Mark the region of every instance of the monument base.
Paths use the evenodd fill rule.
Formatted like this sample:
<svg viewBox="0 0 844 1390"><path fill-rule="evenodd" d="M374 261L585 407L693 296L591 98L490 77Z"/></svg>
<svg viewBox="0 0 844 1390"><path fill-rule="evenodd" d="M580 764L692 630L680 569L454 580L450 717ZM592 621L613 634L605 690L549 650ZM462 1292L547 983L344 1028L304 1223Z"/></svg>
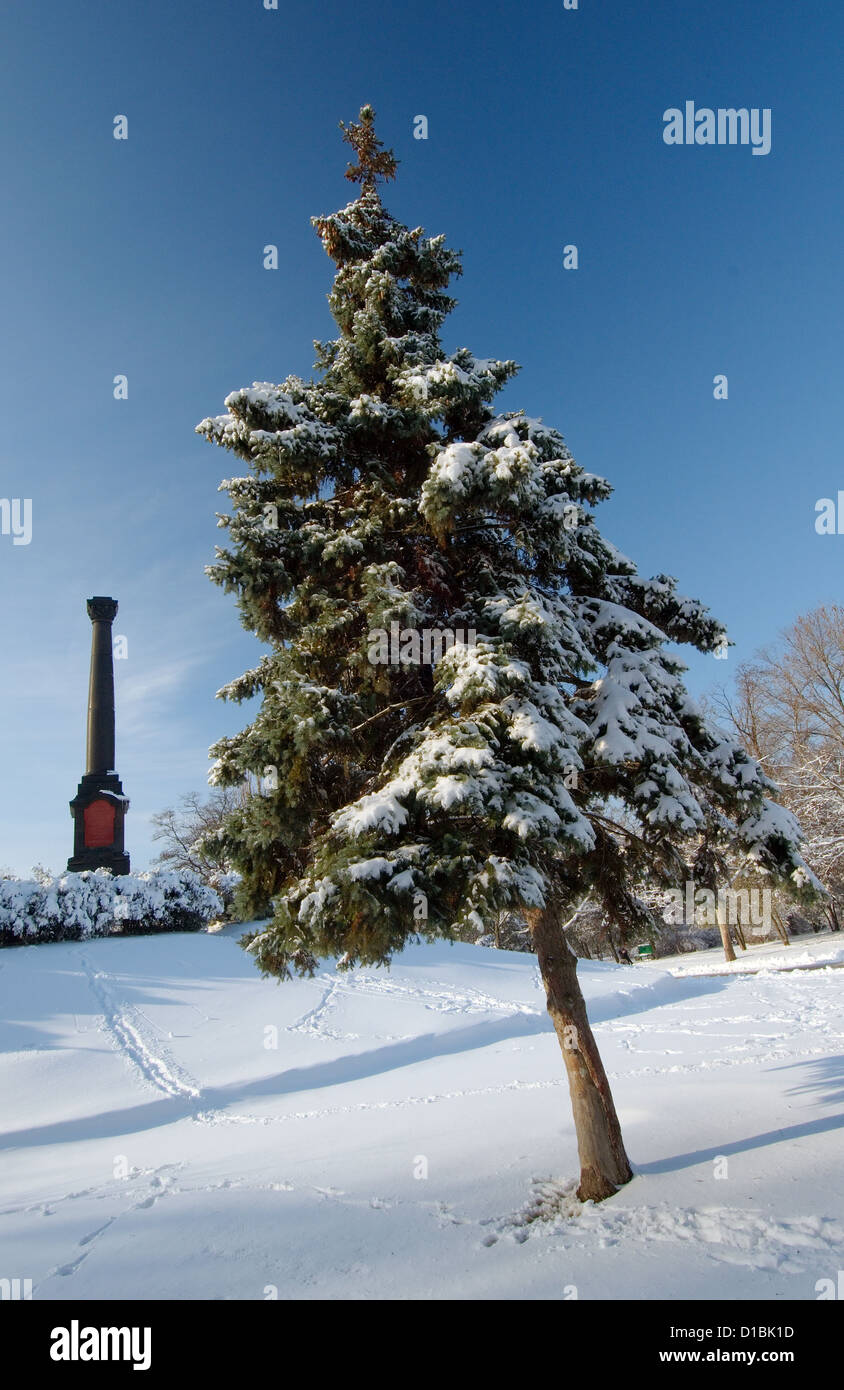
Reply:
<svg viewBox="0 0 844 1390"><path fill-rule="evenodd" d="M124 848L124 821L129 802L123 793L122 785L116 771L99 773L87 773L80 781L76 797L70 802L70 811L75 823L74 851L67 863L67 872L79 872L101 868L109 869L116 876L130 873L130 859Z"/></svg>
<svg viewBox="0 0 844 1390"><path fill-rule="evenodd" d="M83 871L101 868L107 868L115 875L126 875L130 873L130 858L126 852L115 852L111 853L98 849L85 851L68 859L67 864L67 872L79 873Z"/></svg>

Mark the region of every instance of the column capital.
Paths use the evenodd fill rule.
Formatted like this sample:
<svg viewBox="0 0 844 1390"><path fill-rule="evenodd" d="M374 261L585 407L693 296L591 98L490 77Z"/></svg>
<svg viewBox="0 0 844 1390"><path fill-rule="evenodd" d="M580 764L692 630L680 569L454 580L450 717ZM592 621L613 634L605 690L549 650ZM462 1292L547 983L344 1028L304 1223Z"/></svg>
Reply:
<svg viewBox="0 0 844 1390"><path fill-rule="evenodd" d="M91 622L102 621L113 622L118 610L118 601L110 597L96 596L87 600L87 611Z"/></svg>

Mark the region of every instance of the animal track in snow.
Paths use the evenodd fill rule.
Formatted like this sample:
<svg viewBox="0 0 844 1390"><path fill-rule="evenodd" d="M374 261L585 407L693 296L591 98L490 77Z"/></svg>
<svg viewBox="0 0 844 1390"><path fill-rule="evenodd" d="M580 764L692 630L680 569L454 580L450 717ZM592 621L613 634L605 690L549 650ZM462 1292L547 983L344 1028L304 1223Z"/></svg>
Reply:
<svg viewBox="0 0 844 1390"><path fill-rule="evenodd" d="M331 977L327 980L320 981L323 986L322 996L317 1004L300 1017L296 1022L287 1026L285 1032L299 1032L313 1036L335 1040L355 1040L359 1035L350 1032L333 1030L326 1025L325 1018L336 1006L338 995L344 992L340 980L336 977Z"/></svg>
<svg viewBox="0 0 844 1390"><path fill-rule="evenodd" d="M152 1037L149 1023L136 1007L116 998L111 987L113 979L104 972L94 970L83 956L82 961L91 989L102 1008L105 1028L118 1050L140 1073L146 1083L170 1096L193 1101L200 1097L201 1091L195 1080L178 1065L161 1043Z"/></svg>

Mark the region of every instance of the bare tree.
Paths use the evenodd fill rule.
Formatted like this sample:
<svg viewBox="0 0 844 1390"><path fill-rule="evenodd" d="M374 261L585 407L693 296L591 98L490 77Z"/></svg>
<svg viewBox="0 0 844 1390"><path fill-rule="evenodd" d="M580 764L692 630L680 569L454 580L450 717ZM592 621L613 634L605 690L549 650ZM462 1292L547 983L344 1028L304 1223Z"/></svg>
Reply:
<svg viewBox="0 0 844 1390"><path fill-rule="evenodd" d="M164 841L164 847L155 862L173 869L190 869L206 882L213 883L219 875L231 872L233 867L225 840L216 833L222 829L225 817L246 804L254 793L247 782L237 786L214 788L206 798L195 792L183 795L176 808L168 808L151 817L154 827L153 839Z"/></svg>
<svg viewBox="0 0 844 1390"><path fill-rule="evenodd" d="M782 635L779 643L738 668L734 695L721 691L715 702L779 789L780 800L797 816L806 835L806 860L831 892L825 908L832 930L839 930L838 906L844 897L844 606L830 603L799 617Z"/></svg>

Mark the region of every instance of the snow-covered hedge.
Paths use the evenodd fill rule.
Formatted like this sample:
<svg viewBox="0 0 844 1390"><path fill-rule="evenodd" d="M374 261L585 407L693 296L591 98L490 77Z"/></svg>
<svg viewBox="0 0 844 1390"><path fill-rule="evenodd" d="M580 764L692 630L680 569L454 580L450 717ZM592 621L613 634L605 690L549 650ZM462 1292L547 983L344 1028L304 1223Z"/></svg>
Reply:
<svg viewBox="0 0 844 1390"><path fill-rule="evenodd" d="M0 946L83 939L110 935L199 930L224 910L220 897L194 874L186 871L155 871L115 877L106 869L28 880L0 878Z"/></svg>

